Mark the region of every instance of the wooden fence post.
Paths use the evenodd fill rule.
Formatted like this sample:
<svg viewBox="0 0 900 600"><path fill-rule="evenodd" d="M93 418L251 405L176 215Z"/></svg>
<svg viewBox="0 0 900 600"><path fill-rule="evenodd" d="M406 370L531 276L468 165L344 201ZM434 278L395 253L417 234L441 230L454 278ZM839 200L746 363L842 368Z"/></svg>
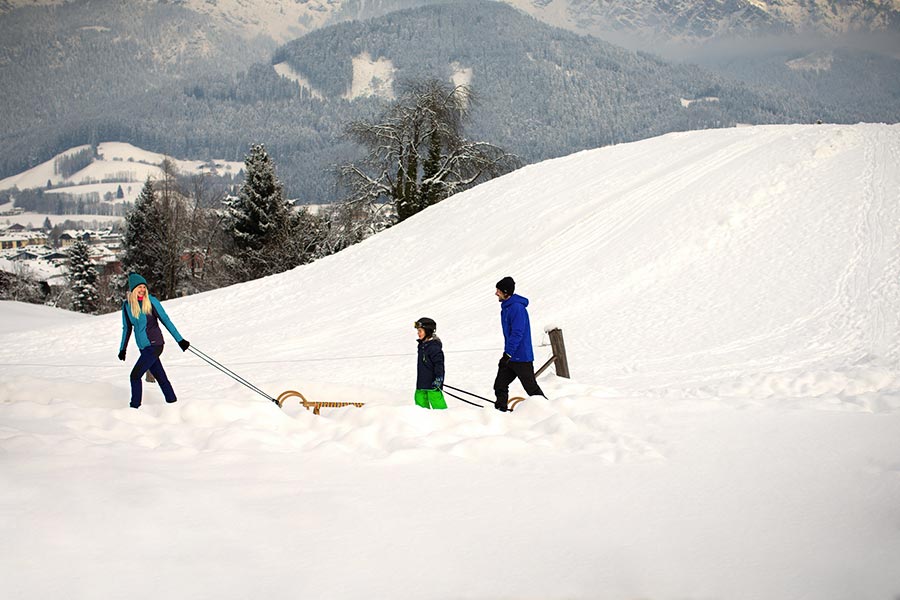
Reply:
<svg viewBox="0 0 900 600"><path fill-rule="evenodd" d="M570 378L570 377L562 331L558 328L555 328L548 332L551 344L551 348L555 359L555 369L558 377Z"/></svg>
<svg viewBox="0 0 900 600"><path fill-rule="evenodd" d="M555 328L547 332L551 343L552 355L550 359L536 372L535 377L538 377L552 363L554 364L557 376L561 377L570 378L562 332L559 328Z"/></svg>

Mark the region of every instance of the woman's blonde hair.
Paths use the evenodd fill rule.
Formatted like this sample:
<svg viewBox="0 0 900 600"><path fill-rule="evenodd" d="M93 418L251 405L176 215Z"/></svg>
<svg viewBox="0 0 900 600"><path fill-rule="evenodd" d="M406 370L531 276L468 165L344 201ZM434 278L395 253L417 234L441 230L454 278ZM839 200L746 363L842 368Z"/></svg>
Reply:
<svg viewBox="0 0 900 600"><path fill-rule="evenodd" d="M140 317L140 313L149 314L152 312L152 305L149 298L149 292L145 295L142 302L139 302L135 291L128 292L128 301L132 315L136 318Z"/></svg>

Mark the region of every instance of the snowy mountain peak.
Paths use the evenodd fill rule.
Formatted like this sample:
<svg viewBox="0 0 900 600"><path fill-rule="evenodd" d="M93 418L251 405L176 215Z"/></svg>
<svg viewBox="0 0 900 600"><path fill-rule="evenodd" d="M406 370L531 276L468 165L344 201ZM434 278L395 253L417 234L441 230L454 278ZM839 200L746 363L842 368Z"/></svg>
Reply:
<svg viewBox="0 0 900 600"><path fill-rule="evenodd" d="M254 0L250 2L239 0L181 0L176 4L209 18L212 25L240 32L243 37L248 38L263 36L271 38L280 43L293 39L329 23L344 2L340 0ZM0 0L0 14L17 8L33 6L57 6L65 4L77 5L83 1L79 0ZM128 0L132 3L154 4L157 0Z"/></svg>
<svg viewBox="0 0 900 600"><path fill-rule="evenodd" d="M636 35L649 40L698 42L736 37L753 37L776 34L811 33L833 35L854 32L883 31L900 32L900 0L849 0L841 2L826 0L678 0L673 2L662 0L608 0L600 3L590 0L504 0L538 18L561 27L608 37L628 46L627 35Z"/></svg>
<svg viewBox="0 0 900 600"><path fill-rule="evenodd" d="M550 24L584 33L627 36L632 35L663 40L703 40L774 34L818 33L833 34L856 32L900 30L900 0L777 0L604 0L491 0L505 2ZM436 3L436 0L258 0L251 2L239 0L180 0L179 5L209 18L214 25L240 32L246 39L262 35L282 44L328 24L351 19L367 18L398 10ZM0 0L0 14L19 7L77 4L79 0ZM130 0L149 3L156 0Z"/></svg>

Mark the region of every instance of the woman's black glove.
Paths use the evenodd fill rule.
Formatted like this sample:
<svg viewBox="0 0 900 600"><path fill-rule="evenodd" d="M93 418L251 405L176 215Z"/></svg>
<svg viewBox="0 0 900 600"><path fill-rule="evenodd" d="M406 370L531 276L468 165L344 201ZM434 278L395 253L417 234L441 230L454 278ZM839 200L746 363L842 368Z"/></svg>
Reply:
<svg viewBox="0 0 900 600"><path fill-rule="evenodd" d="M177 342L182 351L185 351L189 348L190 344L187 340L183 339Z"/></svg>
<svg viewBox="0 0 900 600"><path fill-rule="evenodd" d="M504 367L509 363L510 359L511 358L509 354L505 353L504 353L499 362L499 367Z"/></svg>
<svg viewBox="0 0 900 600"><path fill-rule="evenodd" d="M118 358L120 361L124 361L126 356L126 349L122 349L118 354Z"/></svg>

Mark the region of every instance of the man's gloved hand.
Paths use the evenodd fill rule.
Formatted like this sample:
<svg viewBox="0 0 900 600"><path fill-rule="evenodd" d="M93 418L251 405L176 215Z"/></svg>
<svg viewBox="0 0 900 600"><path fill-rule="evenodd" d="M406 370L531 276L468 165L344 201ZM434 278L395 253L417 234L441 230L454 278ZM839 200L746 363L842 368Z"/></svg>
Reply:
<svg viewBox="0 0 900 600"><path fill-rule="evenodd" d="M504 353L499 362L499 367L504 367L509 363L510 359L511 358L509 354L505 353Z"/></svg>
<svg viewBox="0 0 900 600"><path fill-rule="evenodd" d="M185 351L189 348L190 344L187 340L183 339L182 340L178 342L179 347L184 351Z"/></svg>
<svg viewBox="0 0 900 600"><path fill-rule="evenodd" d="M433 383L433 388L436 389L442 389L443 384L443 380L442 376L437 378L436 377Z"/></svg>
<svg viewBox="0 0 900 600"><path fill-rule="evenodd" d="M126 355L126 349L122 349L118 354L118 359L121 361L125 361Z"/></svg>

